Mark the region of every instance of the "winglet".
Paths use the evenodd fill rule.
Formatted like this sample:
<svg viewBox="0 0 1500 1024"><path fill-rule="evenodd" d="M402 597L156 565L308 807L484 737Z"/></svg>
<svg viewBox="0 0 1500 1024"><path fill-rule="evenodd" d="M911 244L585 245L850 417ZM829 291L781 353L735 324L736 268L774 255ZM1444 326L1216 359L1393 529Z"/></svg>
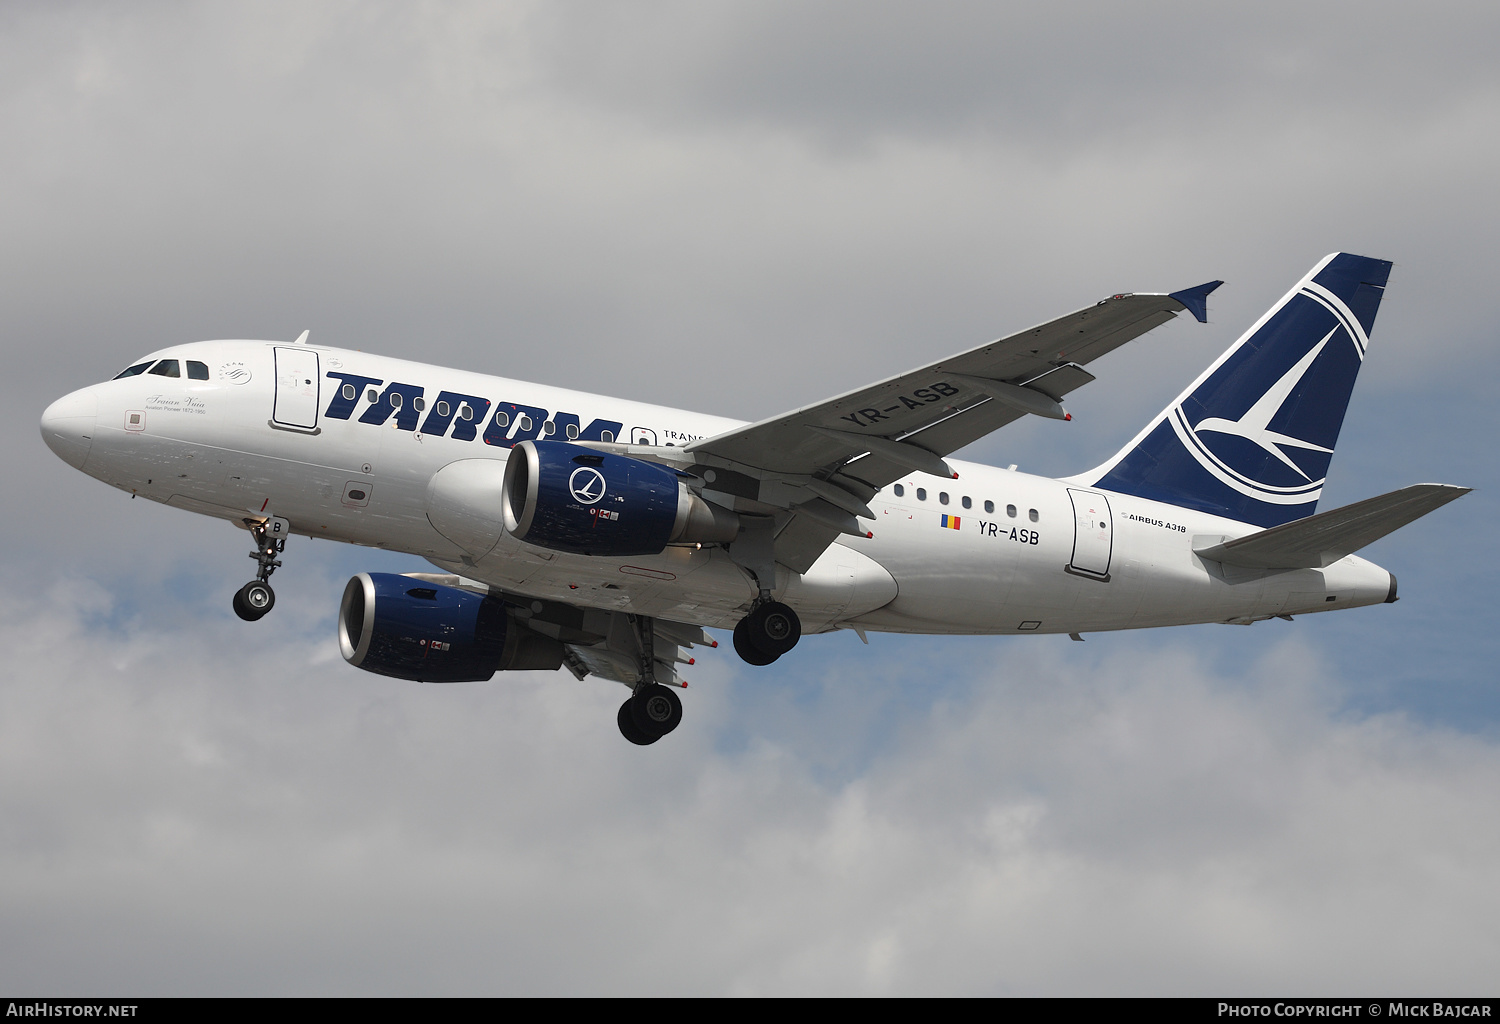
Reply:
<svg viewBox="0 0 1500 1024"><path fill-rule="evenodd" d="M1206 304L1207 296L1224 282L1220 280L1216 280L1185 290L1169 293L1169 297L1178 301L1201 323L1207 323L1207 309Z"/></svg>

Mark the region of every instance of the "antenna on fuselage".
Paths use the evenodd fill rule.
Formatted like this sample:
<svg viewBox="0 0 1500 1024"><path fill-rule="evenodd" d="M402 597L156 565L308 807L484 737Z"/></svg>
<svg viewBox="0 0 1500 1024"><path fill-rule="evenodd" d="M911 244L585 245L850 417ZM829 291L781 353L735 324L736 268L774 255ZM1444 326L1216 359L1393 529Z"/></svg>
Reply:
<svg viewBox="0 0 1500 1024"><path fill-rule="evenodd" d="M294 344L301 345L306 344L310 335L310 329L305 329L294 342Z"/></svg>

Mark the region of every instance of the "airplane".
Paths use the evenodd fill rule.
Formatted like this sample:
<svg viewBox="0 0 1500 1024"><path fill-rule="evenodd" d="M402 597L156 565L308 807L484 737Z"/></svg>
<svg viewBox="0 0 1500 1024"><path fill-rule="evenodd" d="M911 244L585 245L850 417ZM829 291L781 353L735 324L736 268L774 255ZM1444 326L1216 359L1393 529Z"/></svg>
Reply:
<svg viewBox="0 0 1500 1024"><path fill-rule="evenodd" d="M129 494L231 522L251 533L258 572L232 598L238 617L255 622L275 605L270 579L292 534L378 547L420 556L441 572L360 573L346 583L336 623L342 657L358 669L414 682L480 681L502 671L564 669L626 685L616 724L629 742L649 746L680 724L682 674L695 646L718 647L706 628L731 629L736 653L751 666L770 666L807 633L1059 634L1216 622L1240 624L1396 601L1396 577L1353 552L1468 492L1470 488L1422 483L1322 513L1315 511L1391 266L1390 262L1337 252L1323 259L1115 456L1091 470L1059 480L950 459L950 454L1025 415L1070 420L1062 399L1095 377L1084 366L1186 311L1206 323L1208 296L1222 281L1165 294L1120 293L1041 325L800 409L751 423L309 343L231 339L175 345L138 359L113 379L79 389L49 405L39 424L46 444L66 463Z"/></svg>

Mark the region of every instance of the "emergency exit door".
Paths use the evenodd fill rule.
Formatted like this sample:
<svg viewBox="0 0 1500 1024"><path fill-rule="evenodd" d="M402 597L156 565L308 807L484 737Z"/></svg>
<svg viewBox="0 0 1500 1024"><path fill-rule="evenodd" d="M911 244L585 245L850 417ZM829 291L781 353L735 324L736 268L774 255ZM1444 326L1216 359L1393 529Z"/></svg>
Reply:
<svg viewBox="0 0 1500 1024"><path fill-rule="evenodd" d="M1070 572L1107 582L1112 554L1113 533L1111 511L1106 497L1101 493L1069 488L1068 493L1074 509L1075 525L1075 536L1072 556L1067 567Z"/></svg>

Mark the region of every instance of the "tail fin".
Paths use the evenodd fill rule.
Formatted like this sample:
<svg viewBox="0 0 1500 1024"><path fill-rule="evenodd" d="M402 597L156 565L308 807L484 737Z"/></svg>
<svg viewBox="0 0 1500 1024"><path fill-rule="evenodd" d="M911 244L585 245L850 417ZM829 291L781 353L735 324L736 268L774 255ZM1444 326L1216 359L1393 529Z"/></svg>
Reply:
<svg viewBox="0 0 1500 1024"><path fill-rule="evenodd" d="M1204 511L1267 528L1314 514L1392 263L1338 252L1325 258L1122 451L1097 469L1081 477L1099 488Z"/></svg>

